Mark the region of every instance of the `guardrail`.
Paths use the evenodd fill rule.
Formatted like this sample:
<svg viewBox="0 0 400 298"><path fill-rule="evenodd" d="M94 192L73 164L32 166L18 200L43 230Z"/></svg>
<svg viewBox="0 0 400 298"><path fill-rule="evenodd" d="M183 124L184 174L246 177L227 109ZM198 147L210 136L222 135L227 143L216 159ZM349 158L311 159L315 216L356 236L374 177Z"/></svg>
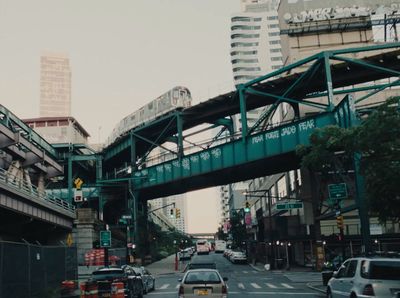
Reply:
<svg viewBox="0 0 400 298"><path fill-rule="evenodd" d="M22 179L9 174L5 169L0 169L0 184L3 184L13 188L15 190L19 191L21 194L28 195L34 199L42 201L47 203L54 207L59 208L66 211L73 212L75 211L75 207L71 204L61 199L52 196L48 194L44 191L41 191L35 186L26 182L26 181Z"/></svg>

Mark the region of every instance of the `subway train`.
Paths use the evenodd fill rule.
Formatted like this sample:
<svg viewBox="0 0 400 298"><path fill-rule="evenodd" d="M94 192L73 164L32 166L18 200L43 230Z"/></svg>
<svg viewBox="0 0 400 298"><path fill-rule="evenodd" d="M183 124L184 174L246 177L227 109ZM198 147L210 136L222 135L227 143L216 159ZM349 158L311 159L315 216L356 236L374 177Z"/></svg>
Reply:
<svg viewBox="0 0 400 298"><path fill-rule="evenodd" d="M115 127L105 143L105 147L109 146L119 138L125 135L130 130L141 126L167 113L176 109L190 107L192 99L190 92L186 87L177 86L168 91L131 114L122 119Z"/></svg>

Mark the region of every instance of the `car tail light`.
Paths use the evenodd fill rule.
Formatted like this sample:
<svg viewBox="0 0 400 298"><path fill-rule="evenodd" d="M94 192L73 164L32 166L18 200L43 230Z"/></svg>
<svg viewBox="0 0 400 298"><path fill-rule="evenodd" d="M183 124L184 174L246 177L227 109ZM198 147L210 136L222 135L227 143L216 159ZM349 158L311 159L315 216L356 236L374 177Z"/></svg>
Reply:
<svg viewBox="0 0 400 298"><path fill-rule="evenodd" d="M369 284L365 286L363 290L363 293L361 294L368 296L375 296L373 286L370 284Z"/></svg>
<svg viewBox="0 0 400 298"><path fill-rule="evenodd" d="M184 287L181 285L179 288L179 293L178 291L179 298L183 298L184 296L183 297L184 293Z"/></svg>
<svg viewBox="0 0 400 298"><path fill-rule="evenodd" d="M222 285L222 294L227 294L227 286L226 285Z"/></svg>

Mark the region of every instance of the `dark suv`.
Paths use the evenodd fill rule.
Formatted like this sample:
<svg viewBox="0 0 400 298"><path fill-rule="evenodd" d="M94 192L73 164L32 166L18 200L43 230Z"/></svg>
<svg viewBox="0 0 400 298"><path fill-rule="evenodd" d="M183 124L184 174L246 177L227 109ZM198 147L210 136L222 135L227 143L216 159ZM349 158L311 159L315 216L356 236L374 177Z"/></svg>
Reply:
<svg viewBox="0 0 400 298"><path fill-rule="evenodd" d="M113 282L120 281L124 283L124 287L125 289L124 293L125 297L132 298L143 298L143 284L140 276L137 276L136 273L128 268L123 269L118 267L106 267L97 270L92 273L91 280L96 282L98 286L98 297L110 297L111 290L111 286Z"/></svg>

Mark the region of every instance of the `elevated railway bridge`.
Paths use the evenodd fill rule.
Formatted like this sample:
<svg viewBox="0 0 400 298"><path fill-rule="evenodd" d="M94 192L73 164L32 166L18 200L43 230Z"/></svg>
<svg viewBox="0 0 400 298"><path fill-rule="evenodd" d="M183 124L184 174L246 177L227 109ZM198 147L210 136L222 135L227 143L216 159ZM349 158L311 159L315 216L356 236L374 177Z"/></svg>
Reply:
<svg viewBox="0 0 400 298"><path fill-rule="evenodd" d="M237 90L220 95L188 108L174 111L141 126L134 128L107 147L98 155L76 155L70 152L65 158L67 162L67 183L61 192L68 209L64 217L70 222L72 213L74 162L93 161L97 164L93 169L95 178L89 186L99 196L99 209L107 222L117 222L122 213L132 212L134 226L138 224L138 215L147 213L147 200L279 173L298 168L300 161L295 152L296 146L309 144L309 136L315 129L330 125L349 127L358 124L357 113L365 103L369 104L373 98L399 86L400 62L400 43L394 43L367 47L322 52L237 87ZM62 167L56 162L59 157L53 148L2 107L0 145L11 161L16 161L35 172L36 184L41 191L43 178L62 174ZM287 122L270 125L272 116L282 104L289 105L294 116ZM265 108L253 125L249 125L248 112L261 107ZM205 143L191 140L198 138L205 131L213 133L212 139ZM236 125L235 117L240 117L240 126ZM360 196L357 207L363 205ZM157 156L156 150L165 152ZM52 208L46 207L49 213ZM3 165L3 169L11 169Z"/></svg>
<svg viewBox="0 0 400 298"><path fill-rule="evenodd" d="M135 217L139 209L146 212L146 200L182 193L208 187L216 186L279 173L299 168L300 161L295 152L297 145L309 145L309 136L315 129L330 125L349 127L357 124L359 120L357 110L361 112L363 104L368 105L375 101L374 97L399 86L400 62L400 43L322 52L237 87L237 90L217 96L207 101L185 109L176 111L140 127L134 128L103 150L103 177L97 182L104 187L115 184L125 184L129 190L128 205ZM293 112L293 118L287 123L279 123L272 126L266 125L282 103L289 105ZM208 129L215 132L217 127L221 130L207 143L194 143L188 141L189 137ZM254 125L248 126L247 112L261 107L266 107ZM168 154L154 158L152 153L155 148L159 148ZM233 119L234 115L239 115L241 127L236 128ZM363 198L359 197L356 205L349 209L362 208ZM174 147L166 147L166 143L174 143Z"/></svg>

